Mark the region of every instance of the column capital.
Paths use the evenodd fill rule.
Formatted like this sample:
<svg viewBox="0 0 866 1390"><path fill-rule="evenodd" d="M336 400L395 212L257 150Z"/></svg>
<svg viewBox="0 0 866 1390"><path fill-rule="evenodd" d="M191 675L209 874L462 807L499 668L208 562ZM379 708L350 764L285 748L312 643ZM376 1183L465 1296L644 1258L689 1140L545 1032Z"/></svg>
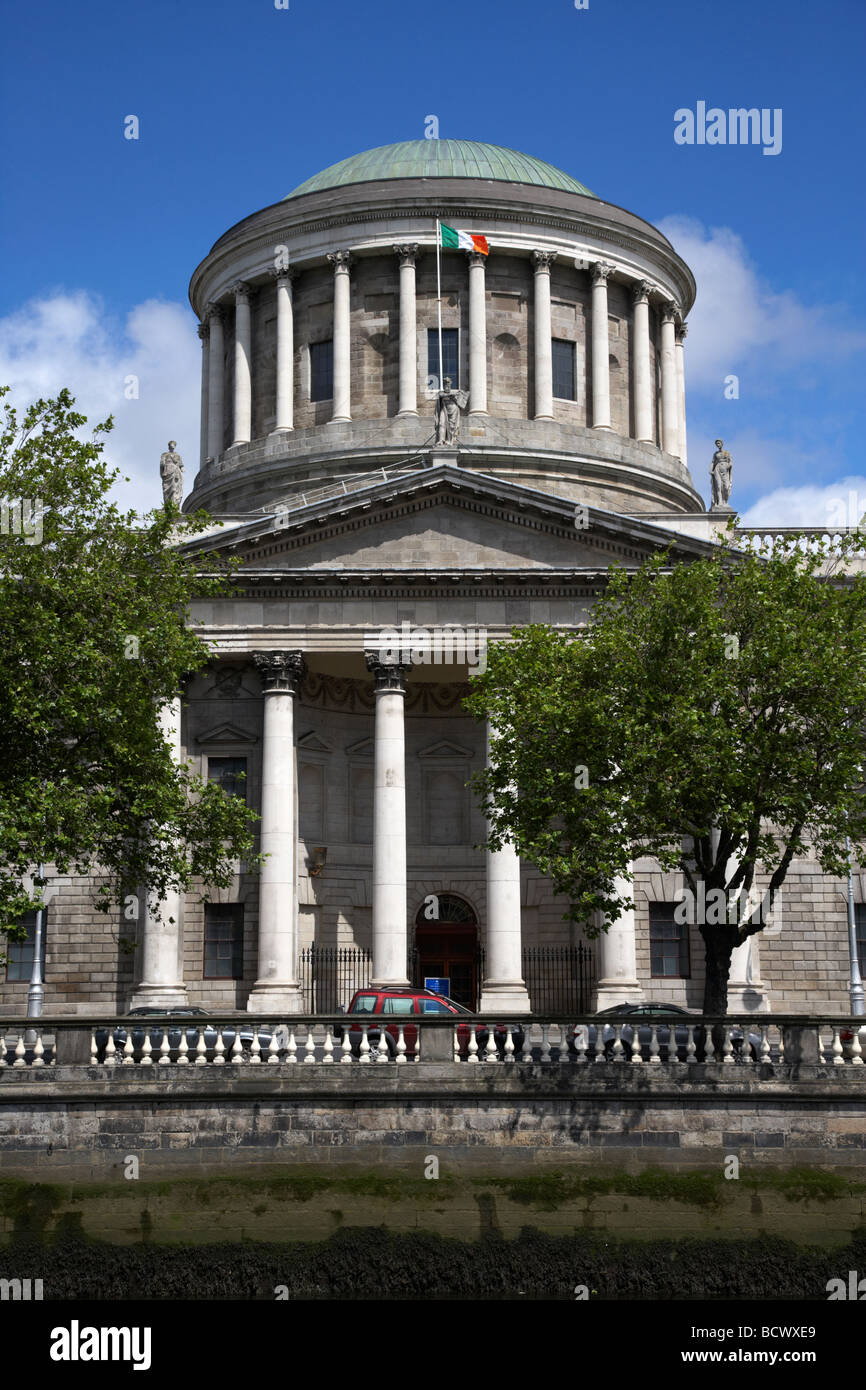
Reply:
<svg viewBox="0 0 866 1390"><path fill-rule="evenodd" d="M471 267L482 266L480 267L485 268L488 258L486 255L480 252L474 250L466 252L467 260Z"/></svg>
<svg viewBox="0 0 866 1390"><path fill-rule="evenodd" d="M534 250L532 253L532 260L536 272L549 273L550 267L555 261L557 257L557 253L553 251L541 250Z"/></svg>
<svg viewBox="0 0 866 1390"><path fill-rule="evenodd" d="M306 670L306 664L301 650L255 652L252 659L261 677L265 694L274 693L286 693L296 696Z"/></svg>
<svg viewBox="0 0 866 1390"><path fill-rule="evenodd" d="M414 266L419 252L419 245L416 243L409 243L405 244L394 244L392 249L394 253L398 258L401 266Z"/></svg>
<svg viewBox="0 0 866 1390"><path fill-rule="evenodd" d="M212 320L221 321L223 314L223 306L217 301L211 301L206 306L205 312L208 321Z"/></svg>
<svg viewBox="0 0 866 1390"><path fill-rule="evenodd" d="M335 274L342 272L348 272L353 260L352 252L346 249L337 251L332 253L328 253L327 258L328 262L334 267Z"/></svg>
<svg viewBox="0 0 866 1390"><path fill-rule="evenodd" d="M210 331L209 324L206 320L198 324L197 331L199 338L204 342L208 340Z"/></svg>
<svg viewBox="0 0 866 1390"><path fill-rule="evenodd" d="M593 264L591 271L593 285L603 284L606 285L609 277L613 272L613 268L610 264L603 261L598 261Z"/></svg>
<svg viewBox="0 0 866 1390"><path fill-rule="evenodd" d="M673 301L668 301L663 303L660 307L661 320L663 324L671 323L675 323L679 313L677 305Z"/></svg>
<svg viewBox="0 0 866 1390"><path fill-rule="evenodd" d="M249 299L251 292L251 287L247 282L239 281L231 286L231 291L235 298L236 302L241 301L245 299Z"/></svg>
<svg viewBox="0 0 866 1390"><path fill-rule="evenodd" d="M367 650L364 655L367 668L374 676L376 693L393 693L406 694L406 681L408 673L411 669L411 665L391 664L384 661L378 652Z"/></svg>
<svg viewBox="0 0 866 1390"><path fill-rule="evenodd" d="M641 280L633 283L631 290L633 304L648 302L653 289L652 285L647 280Z"/></svg>
<svg viewBox="0 0 866 1390"><path fill-rule="evenodd" d="M688 326L686 322L679 318L675 325L675 333L677 342L682 343L686 338L688 330Z"/></svg>
<svg viewBox="0 0 866 1390"><path fill-rule="evenodd" d="M268 270L268 276L278 284L280 281L284 280L290 283L296 279L299 273L298 268L294 266L289 266L285 267L270 267Z"/></svg>

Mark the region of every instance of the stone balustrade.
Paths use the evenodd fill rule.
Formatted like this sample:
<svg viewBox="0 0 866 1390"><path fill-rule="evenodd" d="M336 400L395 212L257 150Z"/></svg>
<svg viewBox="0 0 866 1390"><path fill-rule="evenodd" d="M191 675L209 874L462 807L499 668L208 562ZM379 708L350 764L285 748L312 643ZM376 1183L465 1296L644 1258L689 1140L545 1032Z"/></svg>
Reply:
<svg viewBox="0 0 866 1390"><path fill-rule="evenodd" d="M0 1072L86 1066L104 1074L121 1067L284 1068L292 1066L452 1064L456 1066L520 1064L542 1069L635 1066L684 1077L696 1065L705 1073L738 1065L759 1080L787 1074L794 1067L862 1069L866 1030L863 1019L795 1016L739 1015L721 1019L676 1015L636 1020L634 1015L609 1013L601 1016L512 1018L507 1021L483 1014L462 1017L457 1025L447 1018L389 1018L382 1029L382 1016L212 1016L202 1020L164 1016L132 1021L128 1019L3 1021Z"/></svg>

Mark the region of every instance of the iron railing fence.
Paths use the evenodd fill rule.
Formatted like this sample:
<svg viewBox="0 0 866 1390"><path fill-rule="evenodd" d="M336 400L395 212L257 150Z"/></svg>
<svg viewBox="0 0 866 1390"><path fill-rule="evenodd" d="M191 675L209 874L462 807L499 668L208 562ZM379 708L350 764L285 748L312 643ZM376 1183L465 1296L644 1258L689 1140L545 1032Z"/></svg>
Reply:
<svg viewBox="0 0 866 1390"><path fill-rule="evenodd" d="M591 1008L595 974L594 954L588 946L580 943L576 945L528 945L522 949L523 972L533 1013L551 1013L586 1012ZM332 1014L347 1008L355 991L369 987L372 976L372 952L364 947L344 947L313 944L299 952L299 978L306 1012L313 1014ZM479 947L475 955L474 985L475 997L466 1003L476 1011L479 1007L485 970L485 951ZM422 965L418 948L410 948L407 961L407 977L417 989L423 987Z"/></svg>

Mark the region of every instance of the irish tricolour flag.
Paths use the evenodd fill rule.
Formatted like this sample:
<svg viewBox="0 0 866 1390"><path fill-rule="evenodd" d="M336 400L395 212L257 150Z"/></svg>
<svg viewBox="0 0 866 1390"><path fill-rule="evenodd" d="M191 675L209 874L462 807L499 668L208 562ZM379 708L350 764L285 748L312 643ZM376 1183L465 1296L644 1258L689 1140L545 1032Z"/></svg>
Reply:
<svg viewBox="0 0 866 1390"><path fill-rule="evenodd" d="M446 249L463 249L469 251L476 251L485 255L489 254L488 242L484 236L476 235L454 229L444 224L440 223L441 248Z"/></svg>

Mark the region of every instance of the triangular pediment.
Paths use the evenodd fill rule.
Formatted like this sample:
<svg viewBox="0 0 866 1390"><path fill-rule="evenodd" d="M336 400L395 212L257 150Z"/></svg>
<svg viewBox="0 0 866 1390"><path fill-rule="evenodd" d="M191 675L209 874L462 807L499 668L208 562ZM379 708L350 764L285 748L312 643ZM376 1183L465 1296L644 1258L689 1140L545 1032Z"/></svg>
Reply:
<svg viewBox="0 0 866 1390"><path fill-rule="evenodd" d="M474 756L473 750L464 747L449 740L439 740L418 751L418 758L428 760L442 760L469 759Z"/></svg>
<svg viewBox="0 0 866 1390"><path fill-rule="evenodd" d="M226 722L215 726L199 734L196 739L196 743L216 746L234 744L253 744L258 741L258 737L232 723Z"/></svg>
<svg viewBox="0 0 866 1390"><path fill-rule="evenodd" d="M345 747L345 752L351 758L361 758L372 757L374 752L374 739L371 737L365 737Z"/></svg>
<svg viewBox="0 0 866 1390"><path fill-rule="evenodd" d="M311 731L297 739L297 747L299 751L311 752L322 754L331 754L333 750L330 744L320 737L318 733Z"/></svg>
<svg viewBox="0 0 866 1390"><path fill-rule="evenodd" d="M613 563L637 566L650 554L669 546L685 557L709 552L712 545L653 524L450 465L440 465L423 472L383 482L319 505L312 504L229 529L216 543L209 537L208 549L227 549L243 559L246 573L286 571L376 573L395 570L425 573L476 570L578 570L605 571Z"/></svg>

